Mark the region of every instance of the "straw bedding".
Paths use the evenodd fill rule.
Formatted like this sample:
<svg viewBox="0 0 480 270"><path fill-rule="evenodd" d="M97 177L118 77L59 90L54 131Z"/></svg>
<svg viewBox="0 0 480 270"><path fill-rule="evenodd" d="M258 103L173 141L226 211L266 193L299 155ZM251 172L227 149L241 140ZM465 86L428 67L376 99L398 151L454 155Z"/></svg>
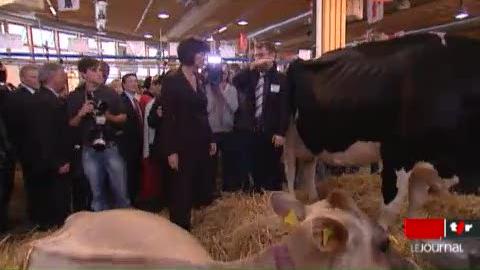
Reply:
<svg viewBox="0 0 480 270"><path fill-rule="evenodd" d="M241 258L257 253L262 249L279 240L288 233L287 229L273 213L268 204L268 194L250 196L237 193L233 194L225 194L221 200L217 200L214 204L204 209L193 211L193 222L194 228L192 232L203 244L215 259L226 261ZM324 184L329 188L339 188L349 192L362 210L373 218L377 217L381 196L379 175L357 174L331 178ZM480 196L456 196L445 198L434 198L429 201L425 209L425 215L430 216L454 218L480 218L480 209L474 205L480 205ZM20 268L27 251L24 244L30 240L40 238L49 233L37 233L33 232L27 235L11 237L0 243L0 269L11 269ZM395 238L393 246L405 256L412 257L408 241L404 238L400 221L392 229L392 234ZM163 211L160 215L167 215ZM299 193L300 198L305 197ZM404 208L402 215L406 214ZM420 265L426 265L420 261Z"/></svg>

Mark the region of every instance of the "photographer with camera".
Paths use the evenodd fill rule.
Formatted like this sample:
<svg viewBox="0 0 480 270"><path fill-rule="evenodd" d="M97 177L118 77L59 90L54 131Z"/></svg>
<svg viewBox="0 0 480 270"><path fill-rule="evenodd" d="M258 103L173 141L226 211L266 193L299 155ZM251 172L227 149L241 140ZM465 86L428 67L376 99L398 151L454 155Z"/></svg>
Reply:
<svg viewBox="0 0 480 270"><path fill-rule="evenodd" d="M127 178L125 164L118 150L118 143L126 117L121 99L114 91L103 84L104 80L102 74L100 62L90 57L84 57L78 63L78 70L85 83L78 86L76 90L69 95L67 102L70 127L79 128L82 138L82 164L84 168L84 172L89 182L92 195L92 210L99 211L115 208L126 208L130 206L127 189ZM108 202L108 192L104 189L109 186L114 200L113 204ZM108 178L109 184L104 183Z"/></svg>

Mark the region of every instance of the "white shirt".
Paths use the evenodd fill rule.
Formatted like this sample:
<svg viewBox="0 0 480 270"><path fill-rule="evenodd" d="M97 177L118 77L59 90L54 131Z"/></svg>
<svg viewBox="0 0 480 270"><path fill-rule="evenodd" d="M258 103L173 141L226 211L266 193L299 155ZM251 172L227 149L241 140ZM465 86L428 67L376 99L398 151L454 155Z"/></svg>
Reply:
<svg viewBox="0 0 480 270"><path fill-rule="evenodd" d="M35 92L36 91L32 88L23 83L21 83L21 87L22 86L28 90L31 94L34 94Z"/></svg>
<svg viewBox="0 0 480 270"><path fill-rule="evenodd" d="M143 158L145 159L149 157L150 155L150 145L153 144L154 139L155 135L155 129L151 128L148 124L148 117L150 113L157 113L155 112L151 112L152 107L155 101L155 98L152 98L147 104L145 108L144 129L144 137L143 144L144 142L143 149Z"/></svg>
<svg viewBox="0 0 480 270"><path fill-rule="evenodd" d="M46 86L44 87L49 90L58 98L59 98L59 94L52 89Z"/></svg>
<svg viewBox="0 0 480 270"><path fill-rule="evenodd" d="M135 103L135 99L136 99L134 95L133 95L128 91L124 91L127 96L131 102L132 105L135 110L137 110L137 106L136 104L138 103Z"/></svg>

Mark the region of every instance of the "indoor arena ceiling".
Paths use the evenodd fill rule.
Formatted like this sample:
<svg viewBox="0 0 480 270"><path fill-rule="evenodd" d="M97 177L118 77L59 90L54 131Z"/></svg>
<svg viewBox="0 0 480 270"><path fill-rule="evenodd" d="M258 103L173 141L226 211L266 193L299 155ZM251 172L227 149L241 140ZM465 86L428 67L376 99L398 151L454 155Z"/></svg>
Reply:
<svg viewBox="0 0 480 270"><path fill-rule="evenodd" d="M238 38L240 32L252 34L269 26L306 13L310 10L310 0L154 0L139 28L135 31L149 0L108 0L107 31L143 37L144 33L151 33L158 40L161 30L162 36L171 40L175 40L194 35L202 37L207 37L223 26L228 26L227 30L221 34L214 34L213 38L228 40ZM410 0L412 5L410 9L398 11L394 8L394 3L386 3L386 13L383 20L373 25L369 25L364 21L350 22L347 27L347 42L361 38L370 29L387 33L393 33L403 30L407 31L452 22L453 16L459 9L459 0ZM281 48L288 50L310 47L313 39L311 23L307 15L286 26L278 27L257 36L256 38L282 42ZM66 12L58 12L58 19L62 22L94 28L94 0L80 0L82 8L78 11ZM462 0L471 17L480 16L480 0ZM480 37L479 26L472 29L462 30L461 34ZM41 19L54 19L53 15L49 12L47 3L45 9L37 14ZM160 19L156 16L161 12L166 12L171 16L167 19ZM237 25L238 20L247 20L249 25L243 26ZM57 6L56 0L51 0L53 7Z"/></svg>

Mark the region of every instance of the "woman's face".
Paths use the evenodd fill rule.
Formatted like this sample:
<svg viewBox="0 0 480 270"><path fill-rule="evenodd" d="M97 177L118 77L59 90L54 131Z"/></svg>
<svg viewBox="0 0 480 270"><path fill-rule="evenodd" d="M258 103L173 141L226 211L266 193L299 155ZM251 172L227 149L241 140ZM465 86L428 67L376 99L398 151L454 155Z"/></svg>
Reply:
<svg viewBox="0 0 480 270"><path fill-rule="evenodd" d="M201 52L203 53L199 53L195 54L194 64L195 68L200 68L204 66L205 60L205 53Z"/></svg>

